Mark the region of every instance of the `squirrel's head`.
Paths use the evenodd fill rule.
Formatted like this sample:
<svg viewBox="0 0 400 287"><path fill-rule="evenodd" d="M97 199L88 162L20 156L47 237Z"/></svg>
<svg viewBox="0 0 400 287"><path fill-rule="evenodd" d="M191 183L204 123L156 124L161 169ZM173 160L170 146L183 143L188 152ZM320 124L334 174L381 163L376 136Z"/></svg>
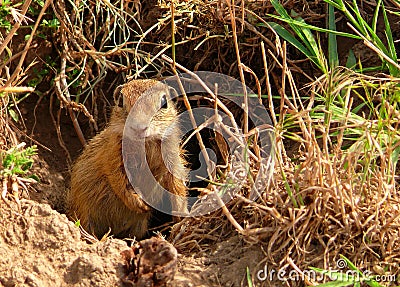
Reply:
<svg viewBox="0 0 400 287"><path fill-rule="evenodd" d="M123 105L123 109L128 115L126 125L131 131L134 138L149 138L162 139L178 131L177 122L177 111L174 104L171 99L170 94L170 88L166 85L155 80L133 80L123 85L118 87L114 94L114 98L118 98L122 97Z"/></svg>

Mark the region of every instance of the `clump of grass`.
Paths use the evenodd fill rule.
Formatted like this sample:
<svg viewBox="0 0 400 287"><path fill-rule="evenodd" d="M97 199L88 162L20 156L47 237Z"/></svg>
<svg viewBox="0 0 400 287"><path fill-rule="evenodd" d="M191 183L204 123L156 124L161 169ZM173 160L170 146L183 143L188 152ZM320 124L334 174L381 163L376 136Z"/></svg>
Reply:
<svg viewBox="0 0 400 287"><path fill-rule="evenodd" d="M2 167L1 176L25 176L29 171L32 167L34 161L32 157L37 154L37 147L35 146L28 147L24 150L25 143L22 143L17 146L12 148L11 149L0 154L0 159L2 163Z"/></svg>
<svg viewBox="0 0 400 287"><path fill-rule="evenodd" d="M321 28L307 24L304 20L293 12L294 17L290 16L283 6L276 0L271 1L271 2L275 10L278 12L279 16L277 16L270 14L268 16L288 23L295 35L293 35L286 29L277 23L276 22L260 23L259 26L268 26L275 30L278 35L295 47L302 53L312 62L325 74L329 73L330 69L335 68L338 64L337 48L335 44L336 39L335 36L337 35L346 37L359 39L359 37L348 33L340 32L335 30L333 11L330 8L329 15L329 29ZM317 38L313 35L312 31L316 31L325 33L329 33L329 62L322 51L320 44Z"/></svg>
<svg viewBox="0 0 400 287"><path fill-rule="evenodd" d="M11 16L11 8L12 4L11 1L7 0L0 2L0 28L5 28L6 32L8 32L11 30L11 26L12 26L10 22L7 18L10 14Z"/></svg>
<svg viewBox="0 0 400 287"><path fill-rule="evenodd" d="M7 201L6 197L10 190L19 206L19 191L21 187L27 192L27 185L37 182L38 178L35 174L29 174L34 162L33 156L37 154L37 150L36 146L24 148L25 144L26 143L22 143L6 151L0 151L0 160L1 164L0 169L0 176L2 184L2 198L6 203Z"/></svg>
<svg viewBox="0 0 400 287"><path fill-rule="evenodd" d="M329 271L342 254L359 266L370 268L377 265L384 265L391 274L400 274L396 255L400 250L400 242L397 235L399 224L398 156L400 149L399 115L398 108L399 79L395 78L387 65L388 75L366 75L352 68L339 67L337 54L333 53L326 59L310 25L305 24L301 19L283 18L289 15L281 11L279 19L288 22L292 28L297 29L300 40L297 44L322 72L322 76L315 78L305 89L299 90L293 76L293 71L287 61L286 45L276 38L277 56L273 59L282 71L279 81L274 81L281 84L278 90L280 102L278 108L272 107L277 102L269 101L271 111L279 111L275 125L276 147L275 170L272 183L255 203L246 198L246 189L227 205L230 216L223 209L199 219L186 219L173 231L178 249L184 252L198 251L207 253L215 241L231 236L236 232L252 243L257 242L261 245L267 261L274 266L299 270L318 265ZM290 148L283 140L289 137L298 142L296 149ZM286 40L295 38L273 25L278 35L286 33ZM272 86L267 87L268 97L274 98ZM265 77L268 86L269 70L265 63ZM339 34L331 23L329 33ZM363 282L374 284L373 279L369 278ZM287 156L289 147L292 159ZM228 220L220 220L223 214ZM272 1L278 9L279 3ZM264 63L268 62L264 53ZM328 32L320 28L319 32Z"/></svg>
<svg viewBox="0 0 400 287"><path fill-rule="evenodd" d="M262 192L258 202L253 202L246 198L246 188L233 200L227 204L227 210L218 211L199 219L185 219L177 228L176 246L183 252L192 252L196 249L206 253L211 246L210 242L231 236L236 231L251 242L257 241L263 248L267 261L276 266L283 268L307 269L313 262L323 266L325 270L331 270L342 253L356 264L370 269L376 265L385 265L392 275L400 272L395 254L400 251L400 243L397 236L399 223L398 174L396 165L398 158L393 158L392 151L398 152L400 134L397 128L399 118L394 113L385 118L376 119L377 114L369 118L358 115L352 106L352 96L367 88L375 95L392 95L397 92L397 86L391 82L392 78L377 78L356 73L342 68L337 73L335 79L318 79L310 85L310 99L306 105L295 97L290 97L292 106L296 106L297 110L291 110L290 115L294 120L296 138L300 140L299 150L293 153L299 158L292 160L285 155L287 147L283 141L287 132L278 124L275 128L276 136L276 162L273 180L268 189ZM330 91L332 98L331 108L328 112L316 99L316 95L322 94L322 90ZM293 81L289 80L292 85L290 91L299 92ZM330 113L329 121L324 121L325 113ZM365 278L364 282L373 282L373 278ZM340 105L339 95L343 96L343 103ZM221 220L222 215L227 216L228 220ZM283 76L290 77L288 70ZM378 113L380 107L375 107Z"/></svg>
<svg viewBox="0 0 400 287"><path fill-rule="evenodd" d="M274 22L268 22L268 26L275 30L282 38L295 47L301 52L325 74L327 74L338 66L338 54L336 36L340 36L364 40L365 45L378 54L382 61L381 71L387 69L392 76L396 77L400 75L400 67L397 61L397 54L391 28L383 1L379 0L376 5L375 11L371 23L368 23L361 14L361 10L354 0L351 5L342 0L324 0L328 5L328 29L307 24L303 19L292 12L292 17L278 1L274 0L270 1L280 16L269 14L269 16L287 23L293 31L295 35L291 34L287 29ZM335 21L335 8L342 12L345 16L348 24L355 34L346 33L337 31ZM316 37L312 34L312 30L328 34L328 58L324 55ZM377 24L380 13L383 19L385 35L385 39L381 39L378 35ZM369 70L373 69L377 71L378 67L370 67ZM260 23L259 26L266 26L266 23ZM353 55L349 50L349 58ZM354 59L348 63L354 63Z"/></svg>

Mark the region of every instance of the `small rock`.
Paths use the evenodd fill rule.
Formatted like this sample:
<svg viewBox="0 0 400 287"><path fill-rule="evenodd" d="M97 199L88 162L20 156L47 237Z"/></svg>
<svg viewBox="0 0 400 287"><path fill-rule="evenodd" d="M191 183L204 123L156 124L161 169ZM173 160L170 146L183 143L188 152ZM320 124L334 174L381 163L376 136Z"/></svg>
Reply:
<svg viewBox="0 0 400 287"><path fill-rule="evenodd" d="M158 237L152 237L152 238L141 241L129 250L122 252L127 264L128 274L124 281L131 286L144 287L152 287L165 286L166 283L173 279L177 269L177 252L174 246L163 239Z"/></svg>

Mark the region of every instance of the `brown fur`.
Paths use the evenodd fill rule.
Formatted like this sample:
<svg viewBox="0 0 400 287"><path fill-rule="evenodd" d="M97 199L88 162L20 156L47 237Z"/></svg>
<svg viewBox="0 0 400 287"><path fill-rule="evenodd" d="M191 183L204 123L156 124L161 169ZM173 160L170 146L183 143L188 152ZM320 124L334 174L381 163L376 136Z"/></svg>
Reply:
<svg viewBox="0 0 400 287"><path fill-rule="evenodd" d="M131 109L135 104L135 117L139 123L133 123L133 135L138 138L143 137L134 127L149 121L149 117L154 114L150 121L146 138L146 158L150 169L157 181L167 190L173 194L186 196L186 187L184 181L187 177L187 172L184 166L183 152L180 148L180 131L176 121L177 113L173 103L168 99L168 107L160 110L160 102L163 94L169 94L167 87L152 80L134 80L122 86L118 91L123 99L123 107L114 107L109 125L90 141L72 168L71 181L71 188L67 197L68 213L71 218L80 220L82 227L99 238L111 229L111 233L119 237L135 237L140 240L146 233L152 210L135 191L131 185L125 172L122 156L122 140L125 122ZM184 200L171 198L172 211L181 212L186 212L188 203ZM143 191L158 202L164 200L150 188ZM162 136L167 128L172 124L174 128L167 135ZM166 158L162 161L161 146L161 138L163 142L163 152ZM169 171L173 171L173 176Z"/></svg>

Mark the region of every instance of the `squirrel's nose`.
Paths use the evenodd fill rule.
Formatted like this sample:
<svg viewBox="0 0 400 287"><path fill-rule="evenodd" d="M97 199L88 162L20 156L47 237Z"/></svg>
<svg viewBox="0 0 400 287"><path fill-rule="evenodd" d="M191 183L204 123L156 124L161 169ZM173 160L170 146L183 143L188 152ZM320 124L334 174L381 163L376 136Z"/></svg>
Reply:
<svg viewBox="0 0 400 287"><path fill-rule="evenodd" d="M136 133L138 137L143 138L147 137L148 135L148 125L138 125L134 127L135 133Z"/></svg>

